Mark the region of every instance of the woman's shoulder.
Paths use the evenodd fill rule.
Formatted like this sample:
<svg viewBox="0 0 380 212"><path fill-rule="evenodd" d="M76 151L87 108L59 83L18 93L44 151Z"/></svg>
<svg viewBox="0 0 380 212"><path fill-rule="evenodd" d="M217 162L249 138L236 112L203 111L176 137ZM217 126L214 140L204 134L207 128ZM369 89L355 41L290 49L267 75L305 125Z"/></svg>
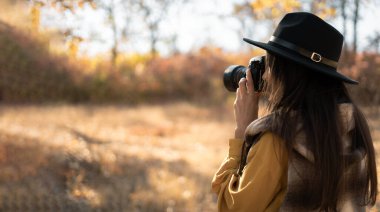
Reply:
<svg viewBox="0 0 380 212"><path fill-rule="evenodd" d="M273 132L269 131L263 131L261 135L259 141L264 141L261 143L273 143L271 144L278 143L284 143L283 139L280 136Z"/></svg>
<svg viewBox="0 0 380 212"><path fill-rule="evenodd" d="M249 136L254 136L260 134L262 135L265 132L270 131L273 122L276 118L276 117L275 113L271 113L267 115L257 119L250 124L247 128L245 133Z"/></svg>
<svg viewBox="0 0 380 212"><path fill-rule="evenodd" d="M266 132L262 132L257 142L251 149L248 154L248 160L249 160L256 156L262 157L266 159L271 159L276 160L282 163L283 161L288 160L283 158L287 158L287 154L286 145L284 141L281 137L274 133L270 131L264 131Z"/></svg>

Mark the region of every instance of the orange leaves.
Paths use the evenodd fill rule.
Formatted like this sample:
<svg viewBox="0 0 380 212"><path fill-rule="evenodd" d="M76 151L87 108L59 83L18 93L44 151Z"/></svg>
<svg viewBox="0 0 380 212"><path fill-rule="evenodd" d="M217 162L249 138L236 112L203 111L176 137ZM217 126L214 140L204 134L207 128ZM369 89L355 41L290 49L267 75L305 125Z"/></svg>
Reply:
<svg viewBox="0 0 380 212"><path fill-rule="evenodd" d="M88 4L92 9L96 9L97 8L97 4L93 1L95 0L79 0L77 4L79 8L83 9L86 4Z"/></svg>
<svg viewBox="0 0 380 212"><path fill-rule="evenodd" d="M63 12L67 10L74 12L76 8L77 9L83 9L86 4L88 4L92 9L96 9L97 6L94 0L81 0L77 1L63 0L53 0L52 2L51 0L50 6L56 9L60 12Z"/></svg>
<svg viewBox="0 0 380 212"><path fill-rule="evenodd" d="M299 0L253 0L250 5L256 18L261 19L276 19L282 17L284 14L301 10L303 6L307 5ZM310 10L322 18L328 18L336 16L336 9L325 1L316 1L311 3L311 7Z"/></svg>
<svg viewBox="0 0 380 212"><path fill-rule="evenodd" d="M314 4L313 3L314 8L313 9L316 14L323 19L328 19L326 18L334 17L336 14L336 9L333 7L329 6L326 2L327 1L321 1Z"/></svg>
<svg viewBox="0 0 380 212"><path fill-rule="evenodd" d="M77 1L65 0L54 0L50 1L50 4L47 4L40 0L32 0L32 5L30 11L30 17L33 31L38 32L39 28L40 28L41 8L48 6L49 7L55 8L57 11L61 12L68 11L66 10L73 12L77 9L83 9L86 3L87 4L91 7L91 8L96 9L96 4L94 0L81 0Z"/></svg>
<svg viewBox="0 0 380 212"><path fill-rule="evenodd" d="M33 31L37 32L39 30L40 22L40 7L36 6L33 6L31 9L30 15L31 17L31 22Z"/></svg>
<svg viewBox="0 0 380 212"><path fill-rule="evenodd" d="M256 17L260 19L275 19L280 17L287 13L299 10L301 7L301 2L298 0L255 0L251 2L251 6Z"/></svg>
<svg viewBox="0 0 380 212"><path fill-rule="evenodd" d="M45 6L45 3L41 1L33 1L33 3L31 7L30 14L31 22L32 26L32 30L35 32L38 32L40 25L41 7Z"/></svg>
<svg viewBox="0 0 380 212"><path fill-rule="evenodd" d="M70 36L70 40L69 38L67 42L69 49L69 53L71 57L76 58L77 56L77 54L79 49L79 45L83 40L84 39L78 36L72 36L71 38Z"/></svg>

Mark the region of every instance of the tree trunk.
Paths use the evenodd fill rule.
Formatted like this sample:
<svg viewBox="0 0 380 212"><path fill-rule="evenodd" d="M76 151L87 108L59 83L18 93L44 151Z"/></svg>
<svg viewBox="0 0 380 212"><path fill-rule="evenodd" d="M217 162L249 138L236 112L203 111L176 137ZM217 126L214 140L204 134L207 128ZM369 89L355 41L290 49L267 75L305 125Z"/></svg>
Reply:
<svg viewBox="0 0 380 212"><path fill-rule="evenodd" d="M152 32L151 39L151 43L150 41L151 45L151 49L150 52L153 57L156 56L157 50L156 46L157 40L156 36L152 34L154 34L154 32Z"/></svg>
<svg viewBox="0 0 380 212"><path fill-rule="evenodd" d="M357 50L357 41L358 33L358 29L359 13L360 0L355 0L354 5L355 6L354 8L353 25L353 53L356 54Z"/></svg>
<svg viewBox="0 0 380 212"><path fill-rule="evenodd" d="M149 28L150 32L150 45L151 43L150 49L151 47L150 52L152 57L155 57L157 53L157 47L156 47L158 39L158 25L160 21L161 20L157 21L156 21L150 24Z"/></svg>
<svg viewBox="0 0 380 212"><path fill-rule="evenodd" d="M113 39L113 46L111 52L112 50L111 55L111 59L112 67L115 67L116 65L118 54L118 44L117 31L117 27L115 21L115 19L113 19L112 22Z"/></svg>
<svg viewBox="0 0 380 212"><path fill-rule="evenodd" d="M310 12L314 14L317 12L317 5L316 7L317 1L311 1L310 4Z"/></svg>
<svg viewBox="0 0 380 212"><path fill-rule="evenodd" d="M347 32L347 21L346 6L347 0L341 0L340 3L341 14L343 27L343 35L345 39L345 43L344 41L342 56L343 60L346 58L347 52L347 44L346 40Z"/></svg>
<svg viewBox="0 0 380 212"><path fill-rule="evenodd" d="M113 34L113 46L111 52L111 61L112 69L114 72L114 68L115 70L118 54L118 41L117 28L115 14L115 5L113 0L112 0L111 4L108 10L108 14L110 22L111 22L111 26Z"/></svg>

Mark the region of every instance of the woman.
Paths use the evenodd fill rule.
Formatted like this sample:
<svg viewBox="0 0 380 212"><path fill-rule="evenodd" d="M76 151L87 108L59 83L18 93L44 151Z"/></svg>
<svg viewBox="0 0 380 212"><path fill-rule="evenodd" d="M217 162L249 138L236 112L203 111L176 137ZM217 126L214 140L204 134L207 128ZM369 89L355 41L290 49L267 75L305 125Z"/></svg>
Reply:
<svg viewBox="0 0 380 212"><path fill-rule="evenodd" d="M247 74L247 79L240 80L234 107L236 123L235 138L229 140L229 154L215 175L212 182L212 190L218 194L218 211L365 211L365 205L375 205L377 193L377 180L374 148L367 123L363 115L350 97L344 83L357 84L357 82L337 72L337 67L343 43L343 36L334 28L313 14L307 13L289 13L282 19L268 43L261 43L244 38L244 41L267 50L265 79L267 83L266 90L268 94L268 108L269 114L261 118L257 119L259 94L254 92L251 74Z"/></svg>

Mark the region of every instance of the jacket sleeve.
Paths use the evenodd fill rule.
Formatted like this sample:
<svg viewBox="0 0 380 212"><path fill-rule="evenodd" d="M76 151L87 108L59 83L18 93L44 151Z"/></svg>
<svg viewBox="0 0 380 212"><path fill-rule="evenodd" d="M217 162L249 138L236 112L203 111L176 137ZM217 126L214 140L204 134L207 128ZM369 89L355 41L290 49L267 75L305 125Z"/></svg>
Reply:
<svg viewBox="0 0 380 212"><path fill-rule="evenodd" d="M235 175L239 165L240 159L240 151L243 141L241 140L231 139L229 142L229 153L214 176L212 183L212 191L218 194L218 211L265 211L271 203L278 204L278 208L281 203L274 197L283 189L281 185L286 177L287 165L287 153L283 141L272 133L266 132L250 150L247 157L247 163L244 169L241 177Z"/></svg>

